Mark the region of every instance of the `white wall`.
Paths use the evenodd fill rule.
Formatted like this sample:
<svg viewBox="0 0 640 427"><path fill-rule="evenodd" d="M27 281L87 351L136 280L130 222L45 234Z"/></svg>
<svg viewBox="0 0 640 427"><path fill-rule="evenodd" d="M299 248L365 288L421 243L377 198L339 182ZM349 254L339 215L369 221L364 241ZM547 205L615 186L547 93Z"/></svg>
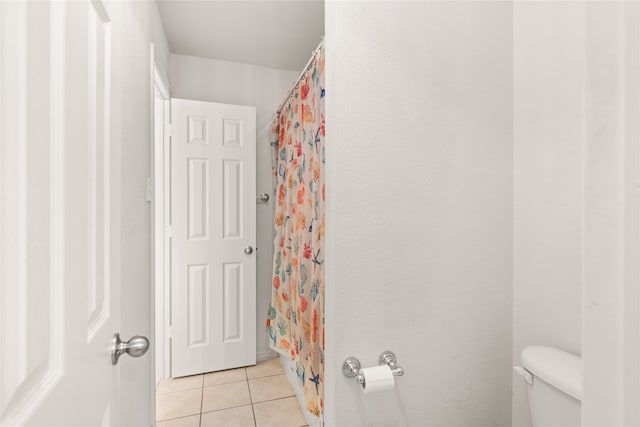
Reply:
<svg viewBox="0 0 640 427"><path fill-rule="evenodd" d="M640 4L636 2L585 2L586 52L585 68L587 72L585 86L586 97L585 120L585 185L583 323L582 343L584 364L583 426L619 425L640 426L640 281L640 208L639 204L640 160Z"/></svg>
<svg viewBox="0 0 640 427"><path fill-rule="evenodd" d="M584 4L580 2L514 2L513 26L514 30L514 237L513 327L514 365L519 364L520 354L524 347L534 345L549 345L581 356L582 302L584 189L585 87L586 70L585 65L585 17ZM513 426L530 426L525 384L522 377L515 375L513 385Z"/></svg>
<svg viewBox="0 0 640 427"><path fill-rule="evenodd" d="M640 171L639 123L640 79L640 8L637 2L514 2L514 362L518 364L520 351L528 345L549 345L580 355L584 361L583 425L638 425L640 421L640 337L639 296L640 258L638 186ZM524 383L517 375L514 379L513 426L530 426Z"/></svg>
<svg viewBox="0 0 640 427"><path fill-rule="evenodd" d="M256 106L257 150L257 193L268 193L272 198L271 161L271 149L269 143L269 130L276 110L298 75L300 71L280 70L231 62L171 54L171 96L175 98L191 99L223 103ZM268 338L265 325L271 296L271 283L273 248L273 207L271 199L268 204L257 204L257 353L258 359L264 359L275 355L268 347Z"/></svg>
<svg viewBox="0 0 640 427"><path fill-rule="evenodd" d="M327 2L326 7L327 150L326 357L325 417L327 426L434 426L509 425L511 421L512 287L512 5L499 2ZM406 371L394 391L363 396L354 380L344 377L339 369L346 356L357 356L366 367L376 364L378 355L384 350L393 350Z"/></svg>
<svg viewBox="0 0 640 427"><path fill-rule="evenodd" d="M154 44L155 57L160 71L166 78L169 74L169 49L155 1L121 2L122 20L116 25L122 25L122 39L119 45L121 63L114 65L114 71L121 75L121 95L122 115L120 119L122 144L121 179L122 184L121 199L122 212L121 221L122 239L121 279L122 287L122 325L121 336L126 339L138 333L152 338L151 315L153 311L151 272L151 248L150 243L151 221L150 205L145 198L146 177L150 175L151 134L152 82L150 63L150 43ZM124 360L120 363L122 387L130 388L141 382L135 379L143 378L143 383L152 385L154 376L151 367L153 351L140 359ZM140 390L135 401L124 399L122 403L123 414L128 414L127 425L149 425L148 414L140 408L154 408L154 396L151 390Z"/></svg>

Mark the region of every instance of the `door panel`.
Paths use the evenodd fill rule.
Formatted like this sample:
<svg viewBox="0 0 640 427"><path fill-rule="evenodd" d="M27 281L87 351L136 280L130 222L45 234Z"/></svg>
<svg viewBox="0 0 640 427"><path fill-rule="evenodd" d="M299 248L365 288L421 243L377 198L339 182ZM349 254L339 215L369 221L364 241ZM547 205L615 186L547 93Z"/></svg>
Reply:
<svg viewBox="0 0 640 427"><path fill-rule="evenodd" d="M171 108L172 120L172 333L172 376L176 377L255 364L256 351L255 342L256 321L255 294L255 252L244 253L246 247L254 247L256 239L255 194L255 108L188 100L173 99Z"/></svg>
<svg viewBox="0 0 640 427"><path fill-rule="evenodd" d="M24 4L5 4L0 5L2 80L1 94L2 106L2 186L1 190L2 216L2 261L1 265L2 283L2 345L1 410L3 420L22 420L32 412L33 402L40 402L59 383L63 369L63 347L59 339L63 334L64 322L60 298L63 290L63 259L61 253L62 237L59 232L62 206L59 195L62 191L62 150L59 131L63 117L53 109L51 104L60 102L59 92L54 93L53 87L61 87L63 76L48 63L50 57L58 54L63 30L58 19L49 16L54 13L49 5L31 6ZM50 81L34 81L30 77L41 63L52 72ZM28 126L28 117L32 114L40 118ZM28 99L29 91L36 91L42 96ZM49 34L57 39L58 43L48 42ZM30 23L37 24L37 29L29 31ZM35 215L39 210L43 215Z"/></svg>

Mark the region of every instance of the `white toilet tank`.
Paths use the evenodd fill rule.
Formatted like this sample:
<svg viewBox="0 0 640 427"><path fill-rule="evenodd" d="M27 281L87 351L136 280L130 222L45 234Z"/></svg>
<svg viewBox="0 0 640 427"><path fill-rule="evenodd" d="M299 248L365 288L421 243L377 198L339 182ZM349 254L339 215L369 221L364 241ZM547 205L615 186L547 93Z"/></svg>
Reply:
<svg viewBox="0 0 640 427"><path fill-rule="evenodd" d="M521 367L515 367L516 371L525 377L531 418L533 427L543 426L548 427L577 427L581 425L582 373L582 358L554 348L537 346L525 348L521 354Z"/></svg>

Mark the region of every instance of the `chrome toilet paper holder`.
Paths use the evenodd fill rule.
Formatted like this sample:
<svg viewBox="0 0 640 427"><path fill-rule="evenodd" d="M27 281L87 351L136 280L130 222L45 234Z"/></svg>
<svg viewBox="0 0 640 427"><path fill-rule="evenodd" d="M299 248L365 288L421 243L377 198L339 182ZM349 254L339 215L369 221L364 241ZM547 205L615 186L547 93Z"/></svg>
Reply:
<svg viewBox="0 0 640 427"><path fill-rule="evenodd" d="M365 380L364 376L361 372L361 362L355 357L349 357L343 362L342 369L343 374L347 377L356 378L356 382L361 385L364 384ZM403 376L405 372L404 368L397 365L397 359L394 353L390 351L384 351L378 358L378 366L387 365L391 370L393 376Z"/></svg>

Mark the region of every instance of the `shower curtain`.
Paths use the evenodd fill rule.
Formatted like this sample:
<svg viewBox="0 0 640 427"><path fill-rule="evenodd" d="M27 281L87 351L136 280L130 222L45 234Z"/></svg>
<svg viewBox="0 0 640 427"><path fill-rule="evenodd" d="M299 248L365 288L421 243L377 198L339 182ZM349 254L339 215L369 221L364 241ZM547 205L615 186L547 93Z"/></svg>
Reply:
<svg viewBox="0 0 640 427"><path fill-rule="evenodd" d="M267 321L271 348L290 357L292 366L304 391L307 410L319 417L323 407L324 343L324 229L325 225L324 202L324 151L325 129L324 106L324 49L320 48L273 123L272 132L275 213L272 297Z"/></svg>

